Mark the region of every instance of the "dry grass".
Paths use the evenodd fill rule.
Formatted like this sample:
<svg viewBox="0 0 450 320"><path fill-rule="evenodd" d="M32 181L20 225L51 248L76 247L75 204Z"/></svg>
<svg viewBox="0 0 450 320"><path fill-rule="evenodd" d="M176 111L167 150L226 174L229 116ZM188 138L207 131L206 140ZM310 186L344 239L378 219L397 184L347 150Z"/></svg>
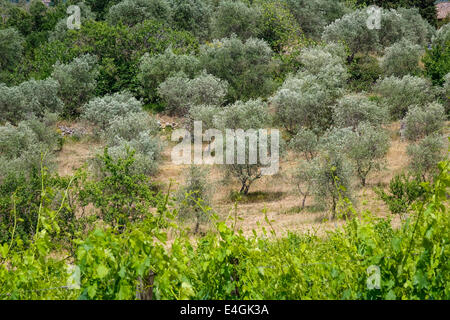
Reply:
<svg viewBox="0 0 450 320"><path fill-rule="evenodd" d="M272 227L278 235L284 235L287 231L300 232L306 232L313 231L320 235L345 223L345 220L331 219L328 212L317 210L312 199L307 197L305 210L300 211L301 199L290 179L290 172L296 165L297 156L290 154L280 163L280 172L274 176L266 176L255 182L251 187L249 197L238 204L236 209L235 204L230 198L230 192L239 190L239 186L236 182L224 183L222 170L217 166L210 166L209 181L213 182L212 187L213 192L212 205L215 212L222 218L235 215L239 216L238 225L249 236L253 230L261 230L260 224L269 227L264 221L265 213L272 222ZM376 195L372 188L376 186L386 186L393 176L406 168L408 161L406 154L407 142L401 141L398 134L399 124L394 122L389 128L391 135L391 146L387 155L385 167L382 171L374 173L370 176L366 187L355 186L357 203L356 207L357 211L368 210L380 217L389 215L387 207ZM95 146L84 142L77 143L72 142L65 145L59 156L59 173L64 175L69 174L91 156ZM167 187L172 183L172 191L184 182L184 175L187 170L187 165L174 165L170 160L171 147L173 143L169 143L163 154L163 162L155 179ZM400 220L396 217L393 222L397 226ZM208 226L203 226L203 230L208 229Z"/></svg>

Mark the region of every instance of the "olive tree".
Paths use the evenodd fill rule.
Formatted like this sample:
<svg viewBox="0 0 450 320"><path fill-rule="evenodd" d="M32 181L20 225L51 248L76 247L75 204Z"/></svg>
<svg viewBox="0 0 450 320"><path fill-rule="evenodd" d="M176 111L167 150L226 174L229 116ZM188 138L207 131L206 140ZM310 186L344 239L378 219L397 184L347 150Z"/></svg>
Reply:
<svg viewBox="0 0 450 320"><path fill-rule="evenodd" d="M444 126L445 120L445 110L443 106L436 101L425 106L414 106L409 109L403 121L405 125L404 132L406 139L413 142L425 138L425 137L434 133L440 133Z"/></svg>
<svg viewBox="0 0 450 320"><path fill-rule="evenodd" d="M244 150L238 150L240 146L234 147L234 136L231 141L227 141L228 135L224 140L224 154L228 153L227 148L233 152L235 161L223 165L227 175L236 178L241 184L240 193L247 195L251 184L262 177L262 168L266 166L259 155L255 162L251 163L249 154L250 148L258 149L260 133L259 130L267 127L270 123L271 119L266 104L260 99L255 100L250 100L246 102L238 101L231 105L224 107L215 116L213 120L215 128L220 129L225 136L227 129L234 130L241 129L245 131L255 129L256 141L252 142L247 135L244 139ZM241 164L236 161L238 152L245 152L245 163ZM271 142L270 134L267 140Z"/></svg>
<svg viewBox="0 0 450 320"><path fill-rule="evenodd" d="M329 106L333 101L333 97L330 91L322 84L318 80L316 76L308 75L300 78L291 76L286 79L282 86L270 100L275 107L276 111L276 115L283 127L291 134L295 134L300 127L313 128L325 128L331 123L331 110Z"/></svg>
<svg viewBox="0 0 450 320"><path fill-rule="evenodd" d="M241 39L247 39L251 37L256 37L258 34L258 24L261 13L257 7L252 7L240 1L223 0L219 4L213 14L211 22L211 34L214 39L218 39L231 36L232 34L236 34Z"/></svg>
<svg viewBox="0 0 450 320"><path fill-rule="evenodd" d="M61 112L63 108L63 104L58 96L59 86L58 82L52 79L40 80L31 80L23 82L19 86L9 87L0 83L0 121L7 121L15 123L28 117L31 116L43 117L48 112L54 113Z"/></svg>
<svg viewBox="0 0 450 320"><path fill-rule="evenodd" d="M11 70L18 64L19 64L22 58L25 40L21 34L17 30L13 28L8 28L6 29L0 29L0 70Z"/></svg>
<svg viewBox="0 0 450 320"><path fill-rule="evenodd" d="M200 223L208 221L208 211L207 209L211 202L211 196L212 194L211 185L208 180L209 171L199 166L191 165L185 176L186 176L185 183L179 190L176 196L177 202L178 216L181 220L185 220L193 219L195 223L194 232L196 235L199 231Z"/></svg>
<svg viewBox="0 0 450 320"><path fill-rule="evenodd" d="M442 160L443 156L444 143L442 135L436 134L432 134L427 136L418 142L408 145L407 150L407 154L410 161L409 165L412 171L416 174L420 175L424 180L432 177L437 170L437 163Z"/></svg>
<svg viewBox="0 0 450 320"><path fill-rule="evenodd" d="M376 125L381 124L386 121L387 116L387 112L386 108L378 106L376 102L372 101L362 94L353 94L345 96L338 100L336 105L333 108L333 121L336 126L343 128L350 127L355 131L357 127L361 122L367 122Z"/></svg>
<svg viewBox="0 0 450 320"><path fill-rule="evenodd" d="M373 171L381 169L381 166L386 155L389 149L389 135L380 127L372 125L368 123L360 123L355 132L348 141L348 147L347 156L353 163L357 175L360 180L362 186L365 186L367 181L367 176Z"/></svg>
<svg viewBox="0 0 450 320"><path fill-rule="evenodd" d="M137 76L141 86L141 94L149 100L154 100L157 95L157 87L169 77L181 72L185 74L189 77L193 77L199 72L199 61L196 57L191 55L175 54L170 46L164 52L164 53L152 56L148 54L144 54L140 61L139 68L139 72Z"/></svg>
<svg viewBox="0 0 450 320"><path fill-rule="evenodd" d="M411 105L423 105L436 99L436 91L432 86L430 81L426 79L409 75L407 75L401 78L393 76L382 79L376 82L375 90L381 97L381 104L388 109L393 119L399 119L403 118Z"/></svg>
<svg viewBox="0 0 450 320"><path fill-rule="evenodd" d="M266 42L258 39L250 38L244 42L235 36L213 41L212 43L203 45L201 49L200 57L201 65L205 68L207 72L229 83L228 100L234 101L239 99L244 100L265 96L271 93L273 88L273 82L271 74L271 64L273 52Z"/></svg>
<svg viewBox="0 0 450 320"><path fill-rule="evenodd" d="M413 44L407 40L403 40L398 42L387 48L381 62L381 66L383 71L386 76L393 76L402 77L408 74L415 75L420 73L419 61L424 52L423 48L419 45Z"/></svg>
<svg viewBox="0 0 450 320"><path fill-rule="evenodd" d="M80 107L90 99L94 95L97 83L96 78L99 73L96 66L98 59L97 57L89 54L76 58L72 62L65 64L58 62L54 65L54 69L52 73L51 77L59 82L59 96L66 106L64 112L66 116L77 116L80 112Z"/></svg>
<svg viewBox="0 0 450 320"><path fill-rule="evenodd" d="M208 38L210 32L209 28L211 16L211 7L205 0L168 0L171 6L172 20L175 26L176 27L182 30L186 30L192 32L197 37L203 40Z"/></svg>
<svg viewBox="0 0 450 320"><path fill-rule="evenodd" d="M171 77L170 77L159 86L158 93L162 100L166 102L166 110L172 114L186 114L192 105L221 105L224 101L228 88L228 84L229 83L204 72L192 80L181 74Z"/></svg>
<svg viewBox="0 0 450 320"><path fill-rule="evenodd" d="M82 118L98 126L100 130L105 130L108 126L111 120L118 116L122 117L129 113L137 113L142 111L142 103L132 96L132 94L128 92L122 92L102 97L98 97L91 100L82 107Z"/></svg>
<svg viewBox="0 0 450 320"><path fill-rule="evenodd" d="M150 20L152 19L164 21L168 21L171 13L171 9L167 0L124 0L110 7L106 19L109 23L114 24L121 23L132 26L145 20Z"/></svg>

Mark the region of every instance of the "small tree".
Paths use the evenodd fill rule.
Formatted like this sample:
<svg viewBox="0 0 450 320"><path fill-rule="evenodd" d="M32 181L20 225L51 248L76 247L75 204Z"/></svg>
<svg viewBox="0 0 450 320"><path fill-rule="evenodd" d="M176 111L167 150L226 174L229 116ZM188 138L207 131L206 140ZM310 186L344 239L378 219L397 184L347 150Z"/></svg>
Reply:
<svg viewBox="0 0 450 320"><path fill-rule="evenodd" d="M409 106L416 105L422 105L435 100L436 93L430 82L426 79L413 76L407 75L402 78L398 78L393 76L378 81L375 87L376 92L381 95L381 104L388 109L391 115L395 119L400 119L404 117L408 110Z"/></svg>
<svg viewBox="0 0 450 320"><path fill-rule="evenodd" d="M175 76L169 78L159 86L158 93L165 102L167 111L172 114L186 114L189 110L191 106L198 105L221 105L224 101L228 87L228 83L204 72L194 79L189 79L182 74Z"/></svg>
<svg viewBox="0 0 450 320"><path fill-rule="evenodd" d="M156 99L158 86L162 83L169 77L174 75L179 72L182 72L189 77L193 77L199 72L199 60L195 57L191 55L175 54L171 48L167 48L162 54L154 55L144 54L140 60L139 68L139 72L137 76L141 86L141 93L147 100L152 101Z"/></svg>
<svg viewBox="0 0 450 320"><path fill-rule="evenodd" d="M0 70L7 70L11 71L18 64L19 64L22 58L24 43L25 42L23 37L16 29L12 28L9 28L0 30Z"/></svg>
<svg viewBox="0 0 450 320"><path fill-rule="evenodd" d="M389 136L383 129L371 125L367 123L361 123L357 128L355 134L348 140L348 157L353 162L357 175L361 182L362 187L366 185L367 177L369 173L376 170L380 170L383 161L389 149Z"/></svg>
<svg viewBox="0 0 450 320"><path fill-rule="evenodd" d="M177 195L178 209L178 217L184 220L193 219L195 222L194 233L197 234L201 223L208 220L207 209L210 203L210 199L212 192L210 184L207 177L209 172L198 166L192 165L186 175L186 181L184 186L179 191Z"/></svg>
<svg viewBox="0 0 450 320"><path fill-rule="evenodd" d="M270 116L267 109L267 105L259 99L246 102L239 101L222 109L214 118L214 125L224 133L226 129L236 130L237 129L247 130L252 129L256 131L256 140L251 147L255 150L259 150L259 133L258 129L264 129L270 122ZM247 195L251 184L262 177L262 168L266 166L261 160L260 156L257 157L256 163L250 163L249 159L250 139L247 137L244 138L245 150L238 150L245 153L245 163L241 164L237 162L237 147L232 147L234 151L234 162L230 164L225 164L224 167L227 175L231 176L239 180L241 186L240 193ZM224 140L224 156L227 149L231 147L231 141ZM273 146L267 149L273 155L272 150ZM282 144L280 143L279 151L282 152ZM271 141L270 133L267 140Z"/></svg>
<svg viewBox="0 0 450 320"><path fill-rule="evenodd" d="M258 24L261 13L256 7L250 7L246 4L240 1L234 1L226 0L220 2L212 17L211 26L211 31L213 39L218 39L231 36L232 34L236 34L241 39L246 39L257 36L258 32Z"/></svg>
<svg viewBox="0 0 450 320"><path fill-rule="evenodd" d="M58 81L59 85L59 96L65 105L64 115L69 116L76 116L80 114L80 107L90 99L94 94L96 87L96 78L99 74L96 68L97 57L88 54L74 59L70 64L62 64L58 62L54 65L54 69L51 77Z"/></svg>
<svg viewBox="0 0 450 320"><path fill-rule="evenodd" d="M442 160L443 156L444 141L442 136L438 134L433 134L428 136L416 143L412 144L407 147L407 153L410 160L410 167L413 172L414 173L421 176L423 180L429 179L433 176L437 169L437 163Z"/></svg>
<svg viewBox="0 0 450 320"><path fill-rule="evenodd" d="M105 130L108 126L111 120L118 116L123 117L129 113L137 113L142 111L142 103L136 99L128 92L122 92L109 95L107 95L93 99L83 106L82 111L82 118L83 118L98 126L100 130Z"/></svg>
<svg viewBox="0 0 450 320"><path fill-rule="evenodd" d="M342 128L350 127L355 131L360 123L367 122L375 125L379 125L386 121L387 114L387 110L383 107L378 106L376 102L369 100L364 94L355 94L342 97L333 108L333 120L335 125Z"/></svg>
<svg viewBox="0 0 450 320"><path fill-rule="evenodd" d="M163 21L168 21L170 17L171 9L168 2L165 0L124 0L110 7L108 14L106 16L107 21L112 24L122 23L129 26L132 26L145 20L151 20L151 19Z"/></svg>
<svg viewBox="0 0 450 320"><path fill-rule="evenodd" d="M409 74L414 75L418 75L421 71L419 66L419 62L424 52L423 48L419 45L414 44L404 39L398 42L387 48L386 47L385 53L382 59L381 66L385 75L388 76L394 76L401 77Z"/></svg>
<svg viewBox="0 0 450 320"><path fill-rule="evenodd" d="M405 137L410 141L417 141L424 138L428 135L435 133L440 133L444 126L445 118L444 107L437 102L433 102L424 107L416 106L410 108L404 119L405 126L404 133Z"/></svg>
<svg viewBox="0 0 450 320"><path fill-rule="evenodd" d="M227 98L232 102L239 99L246 100L263 96L271 93L273 89L273 82L271 72L271 64L273 52L267 43L262 40L251 38L243 42L235 36L213 41L213 43L202 45L200 55L201 65L205 68L207 72L229 83L230 87Z"/></svg>

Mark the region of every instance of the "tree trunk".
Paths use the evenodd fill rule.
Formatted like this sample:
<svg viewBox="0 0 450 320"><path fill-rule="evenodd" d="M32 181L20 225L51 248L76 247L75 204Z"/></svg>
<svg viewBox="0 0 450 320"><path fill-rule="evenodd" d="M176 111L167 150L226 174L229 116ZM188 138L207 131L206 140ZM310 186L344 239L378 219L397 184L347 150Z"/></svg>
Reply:
<svg viewBox="0 0 450 320"><path fill-rule="evenodd" d="M139 283L137 287L136 294L136 298L140 300L153 300L153 288L155 273L151 270L146 278L145 276L144 279L139 279Z"/></svg>

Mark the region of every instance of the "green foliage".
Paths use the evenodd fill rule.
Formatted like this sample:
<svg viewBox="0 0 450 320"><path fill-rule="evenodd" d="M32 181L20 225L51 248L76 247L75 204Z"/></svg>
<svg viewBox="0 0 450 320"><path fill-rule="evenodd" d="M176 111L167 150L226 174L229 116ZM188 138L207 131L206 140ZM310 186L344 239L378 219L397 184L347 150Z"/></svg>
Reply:
<svg viewBox="0 0 450 320"><path fill-rule="evenodd" d="M193 79L188 79L185 75L181 74L170 77L158 87L158 94L166 104L166 110L171 114L175 114L182 115L187 113L192 105L220 105L224 102L228 87L227 81L222 80L204 72Z"/></svg>
<svg viewBox="0 0 450 320"><path fill-rule="evenodd" d="M171 48L167 48L164 53L152 56L146 54L140 59L139 72L137 76L142 88L142 94L148 101L154 101L157 95L157 89L161 83L162 83L169 77L174 75L179 72L182 72L189 77L193 77L198 73L199 67L199 62L197 58L191 55L175 54Z"/></svg>
<svg viewBox="0 0 450 320"><path fill-rule="evenodd" d="M209 24L212 12L210 7L206 1L200 0L169 0L172 12L172 19L177 29L186 30L190 32L200 39L206 39L209 34Z"/></svg>
<svg viewBox="0 0 450 320"><path fill-rule="evenodd" d="M62 64L58 62L55 64L52 76L59 84L59 96L65 105L64 114L69 117L78 116L80 113L80 107L85 103L94 95L96 86L96 79L98 75L98 71L96 67L97 57L88 54L74 60L68 64Z"/></svg>
<svg viewBox="0 0 450 320"><path fill-rule="evenodd" d="M109 23L114 24L122 23L126 25L132 26L142 22L145 20L151 20L151 19L163 21L169 20L170 16L170 7L168 1L164 0L124 0L110 7L106 19Z"/></svg>
<svg viewBox="0 0 450 320"><path fill-rule="evenodd" d="M422 105L434 101L436 97L436 93L430 82L426 79L407 75L402 78L398 78L393 76L378 80L375 88L375 92L381 95L381 101L382 106L388 109L393 119L399 119L403 118L408 110L409 106L416 105Z"/></svg>
<svg viewBox="0 0 450 320"><path fill-rule="evenodd" d="M350 77L349 78L350 87L355 90L360 91L366 91L371 90L373 86L381 75L383 72L376 57L364 54L356 54L350 64L348 68Z"/></svg>
<svg viewBox="0 0 450 320"><path fill-rule="evenodd" d="M381 169L381 166L390 146L389 140L389 136L382 128L366 123L360 123L356 129L355 134L351 136L348 142L348 150L347 154L349 158L353 163L354 168L357 175L360 180L362 186L366 185L368 175L372 172Z"/></svg>
<svg viewBox="0 0 450 320"><path fill-rule="evenodd" d="M398 42L387 48L381 62L381 67L385 76L394 76L401 77L407 75L407 74L416 75L420 74L421 71L418 63L424 52L421 46L413 44L406 40L403 40Z"/></svg>
<svg viewBox="0 0 450 320"><path fill-rule="evenodd" d="M5 69L11 71L15 66L21 62L23 51L24 39L16 29L12 28L6 29L0 29L0 68L2 74ZM0 76L4 77L1 73Z"/></svg>
<svg viewBox="0 0 450 320"><path fill-rule="evenodd" d="M365 122L375 125L380 125L386 121L387 113L386 109L377 105L374 101L372 101L362 94L357 94L353 95L348 95L341 98L333 108L333 120L335 125L342 128L351 127L354 131L360 123Z"/></svg>
<svg viewBox="0 0 450 320"><path fill-rule="evenodd" d="M255 7L250 7L240 1L225 0L220 2L218 6L215 10L211 20L211 32L212 38L217 39L228 37L235 33L239 38L244 40L253 37L257 37L258 33L259 33L258 24L261 14L259 8Z"/></svg>
<svg viewBox="0 0 450 320"><path fill-rule="evenodd" d="M423 180L432 178L436 172L436 164L443 159L443 155L444 143L442 135L437 134L433 134L427 136L418 142L417 143L408 145L407 149L407 153L410 161L410 167L413 173L421 176Z"/></svg>
<svg viewBox="0 0 450 320"><path fill-rule="evenodd" d="M380 188L374 189L381 198L388 206L391 213L395 214L399 214L406 213L410 209L412 204L424 196L426 190L422 185L421 179L417 177L412 177L404 173L395 175L391 180L389 184L388 192L386 192Z"/></svg>
<svg viewBox="0 0 450 320"><path fill-rule="evenodd" d="M350 11L343 2L339 1L315 0L285 0L290 10L296 19L302 30L307 36L315 39L319 39L325 27L336 20L342 17L342 16Z"/></svg>
<svg viewBox="0 0 450 320"><path fill-rule="evenodd" d="M425 66L425 74L432 80L433 84L437 85L441 85L444 81L444 76L450 72L450 22L440 28L436 33L437 34L433 37L431 49L427 50L425 55L423 58L423 62Z"/></svg>
<svg viewBox="0 0 450 320"><path fill-rule="evenodd" d="M127 150L125 156L114 159L109 153L107 148L105 148L103 155L98 155L98 159L102 164L96 180L86 182L86 183L80 191L80 199L84 207L91 202L98 210L98 217L107 223L122 230L130 223L139 219L147 215L149 209L154 202L154 194L149 183L147 178L142 174L136 174L132 172L132 166L135 160L133 151Z"/></svg>
<svg viewBox="0 0 450 320"><path fill-rule="evenodd" d="M404 132L404 136L410 141L417 141L425 137L434 133L441 133L444 126L445 116L445 111L443 106L438 103L434 102L429 104L425 106L416 106L409 109L404 120L405 125Z"/></svg>
<svg viewBox="0 0 450 320"><path fill-rule="evenodd" d="M244 100L266 96L272 92L273 88L273 82L271 78L271 62L273 52L265 41L251 38L244 42L234 36L230 38L226 38L219 40L215 40L202 46L200 58L201 64L209 73L219 78L228 82L230 86L228 96L228 101L234 101L239 99Z"/></svg>
<svg viewBox="0 0 450 320"><path fill-rule="evenodd" d="M200 166L191 165L186 175L186 180L184 186L181 187L177 194L178 212L178 218L185 221L193 220L195 226L193 231L196 235L199 231L200 223L205 222L209 220L208 212L206 209L210 204L212 192L211 185L207 177L209 171L201 168Z"/></svg>
<svg viewBox="0 0 450 320"><path fill-rule="evenodd" d="M83 106L82 111L82 118L83 118L98 126L100 130L105 130L108 126L111 120L118 116L122 117L129 113L136 113L142 111L142 103L132 96L132 94L128 92L122 92L110 95L106 95L102 97L98 97L93 99Z"/></svg>

